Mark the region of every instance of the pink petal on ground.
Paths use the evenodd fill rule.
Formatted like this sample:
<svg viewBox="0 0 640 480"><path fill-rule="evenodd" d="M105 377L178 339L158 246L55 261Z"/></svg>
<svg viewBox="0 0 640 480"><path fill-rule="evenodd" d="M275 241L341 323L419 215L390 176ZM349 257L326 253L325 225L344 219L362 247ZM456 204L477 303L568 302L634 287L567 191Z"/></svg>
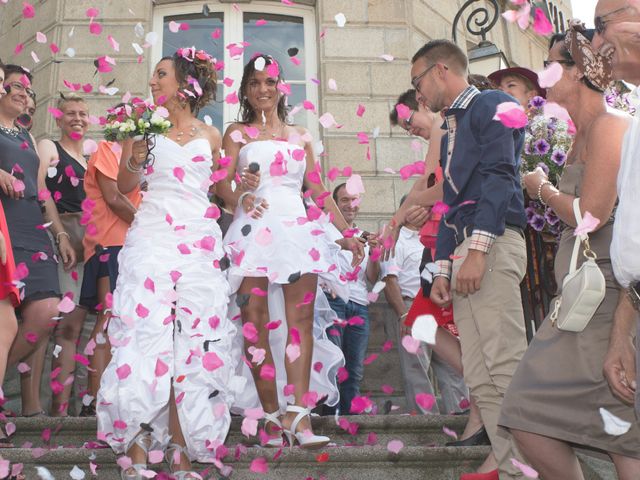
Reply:
<svg viewBox="0 0 640 480"><path fill-rule="evenodd" d="M389 395L393 393L394 392L394 388L392 386L388 385L383 385L382 384L381 389L384 393Z"/></svg>
<svg viewBox="0 0 640 480"><path fill-rule="evenodd" d="M23 2L23 8L22 13L24 18L27 19L33 18L35 15L35 8L30 4L26 2Z"/></svg>
<svg viewBox="0 0 640 480"><path fill-rule="evenodd" d="M268 470L268 466L267 461L266 459L262 457L258 457L258 458L253 459L250 465L250 471L256 473L266 473Z"/></svg>
<svg viewBox="0 0 640 480"><path fill-rule="evenodd" d="M543 70L544 71L537 72L539 85L543 88L549 88L553 86L562 78L563 72L563 68L561 64L557 62L553 62L553 63Z"/></svg>
<svg viewBox="0 0 640 480"><path fill-rule="evenodd" d="M454 431L445 426L443 428L443 433L457 440L458 438L458 434Z"/></svg>
<svg viewBox="0 0 640 480"><path fill-rule="evenodd" d="M255 436L257 434L258 420L249 418L244 418L241 424L241 433L247 437Z"/></svg>
<svg viewBox="0 0 640 480"><path fill-rule="evenodd" d="M404 446L403 442L399 440L391 440L387 445L387 450L397 455Z"/></svg>

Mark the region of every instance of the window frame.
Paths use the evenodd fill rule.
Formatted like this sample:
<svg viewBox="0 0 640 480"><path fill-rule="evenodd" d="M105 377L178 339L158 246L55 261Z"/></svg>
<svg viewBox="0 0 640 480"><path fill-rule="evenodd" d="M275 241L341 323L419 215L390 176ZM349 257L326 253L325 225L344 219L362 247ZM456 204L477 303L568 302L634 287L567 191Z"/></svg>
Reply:
<svg viewBox="0 0 640 480"><path fill-rule="evenodd" d="M288 6L275 5L271 1L257 0L247 4L240 4L239 11L230 4L213 5L205 1L194 1L186 3L177 3L155 6L153 10L153 31L158 33L158 41L152 46L149 69L151 75L154 67L162 57L163 44L164 18L170 16L201 13L204 5L208 3L211 13L223 13L223 26L224 76L231 78L235 81L231 87L222 84L222 93L218 92L217 100L223 102L223 132L238 117L239 104L231 105L224 102L226 96L238 90L245 62L244 56L232 59L226 46L232 43L239 43L243 41L244 33L243 13L260 13L300 17L302 20L306 61L304 67L304 82L298 80L294 83L306 85L307 99L316 105L316 110L320 110L318 85L310 79L318 79L318 58L315 7L303 5ZM319 139L319 128L317 116L310 111L303 110L295 116L305 115L308 128L314 139Z"/></svg>

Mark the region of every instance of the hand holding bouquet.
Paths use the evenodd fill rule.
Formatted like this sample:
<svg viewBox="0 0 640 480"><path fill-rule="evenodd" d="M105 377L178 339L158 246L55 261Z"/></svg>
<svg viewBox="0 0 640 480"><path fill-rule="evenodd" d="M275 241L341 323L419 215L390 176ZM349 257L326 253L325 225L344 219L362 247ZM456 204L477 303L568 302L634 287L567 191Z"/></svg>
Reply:
<svg viewBox="0 0 640 480"><path fill-rule="evenodd" d="M167 120L169 114L166 108L138 98L133 98L130 102L122 104L108 110L104 132L105 139L109 141L122 141L129 138L133 138L137 140L148 137L153 134L166 134L171 127L171 122Z"/></svg>

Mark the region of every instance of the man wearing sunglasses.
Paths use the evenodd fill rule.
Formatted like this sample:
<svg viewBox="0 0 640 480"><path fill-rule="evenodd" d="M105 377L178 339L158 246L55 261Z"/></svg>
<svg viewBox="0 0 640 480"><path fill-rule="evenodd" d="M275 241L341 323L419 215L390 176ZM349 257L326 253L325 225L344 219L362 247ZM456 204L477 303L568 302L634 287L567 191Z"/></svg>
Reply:
<svg viewBox="0 0 640 480"><path fill-rule="evenodd" d="M526 267L526 247L523 232L526 222L519 172L521 151L524 141L524 130L508 128L494 118L498 104L518 101L501 91L491 90L481 92L467 81L468 60L461 48L447 40L434 40L422 47L412 58L411 82L417 93L417 100L434 112L444 111L446 133L441 144L440 161L444 171L444 203L449 207L441 222L436 249L436 262L438 266L431 292L431 301L444 308L452 302L456 323L459 329L465 382L476 400L492 446L492 453L476 473L462 475L461 480L498 480L498 468L502 479L521 478L521 472L514 467L510 459L520 457L509 435L498 429L498 419L503 398L515 370L526 348L526 337L520 290Z"/></svg>
<svg viewBox="0 0 640 480"><path fill-rule="evenodd" d="M604 363L604 374L613 392L621 399L631 404L635 399L636 411L640 420L640 396L636 385L640 382L639 368L640 362L640 334L640 314L640 219L636 210L640 197L640 113L636 113L631 125L624 138L620 168L618 176L618 206L616 211L611 248L611 259L616 278L623 288L621 292L610 337L609 348ZM593 46L604 54L612 55L613 72L616 79L640 86L640 0L600 0L596 6L595 17L596 35L593 40ZM636 347L634 352L633 339L636 335ZM640 87L633 94L638 98Z"/></svg>

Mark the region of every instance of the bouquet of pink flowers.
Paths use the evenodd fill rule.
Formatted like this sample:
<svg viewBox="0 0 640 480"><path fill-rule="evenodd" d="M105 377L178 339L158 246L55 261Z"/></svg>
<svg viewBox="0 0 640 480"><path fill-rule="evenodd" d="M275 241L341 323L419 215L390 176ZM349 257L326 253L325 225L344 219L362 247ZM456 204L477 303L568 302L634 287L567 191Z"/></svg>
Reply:
<svg viewBox="0 0 640 480"><path fill-rule="evenodd" d="M568 124L555 118L546 118L543 112L546 101L543 97L534 97L530 103L529 116L530 120L526 128L524 149L521 156L522 160L521 169L523 174L534 170L539 167L544 170L552 184L557 187L573 140ZM536 199L529 199L525 209L528 223L538 232L550 234L555 237L559 235L562 226L561 222L552 209L544 206Z"/></svg>
<svg viewBox="0 0 640 480"><path fill-rule="evenodd" d="M112 141L120 141L130 138L142 139L151 134L164 134L172 127L171 123L167 118L169 114L166 108L138 98L133 98L131 101L108 110L103 132L105 140Z"/></svg>

